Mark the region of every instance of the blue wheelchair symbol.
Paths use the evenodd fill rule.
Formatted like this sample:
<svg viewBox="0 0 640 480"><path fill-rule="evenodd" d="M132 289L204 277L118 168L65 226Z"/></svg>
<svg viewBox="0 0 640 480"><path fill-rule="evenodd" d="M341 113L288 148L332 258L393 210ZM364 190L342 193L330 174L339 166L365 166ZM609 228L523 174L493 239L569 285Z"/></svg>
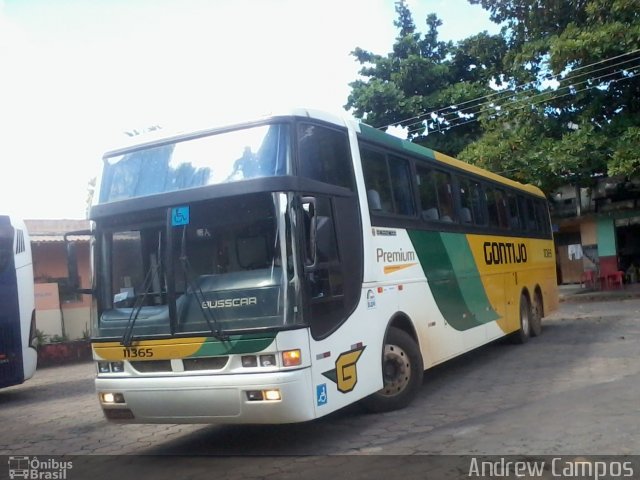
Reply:
<svg viewBox="0 0 640 480"><path fill-rule="evenodd" d="M172 220L172 226L188 225L190 221L189 215L190 211L189 210L189 206L182 206L173 208L171 214Z"/></svg>
<svg viewBox="0 0 640 480"><path fill-rule="evenodd" d="M326 404L328 399L327 396L327 391L326 384L321 384L316 386L317 400L317 406L321 406Z"/></svg>

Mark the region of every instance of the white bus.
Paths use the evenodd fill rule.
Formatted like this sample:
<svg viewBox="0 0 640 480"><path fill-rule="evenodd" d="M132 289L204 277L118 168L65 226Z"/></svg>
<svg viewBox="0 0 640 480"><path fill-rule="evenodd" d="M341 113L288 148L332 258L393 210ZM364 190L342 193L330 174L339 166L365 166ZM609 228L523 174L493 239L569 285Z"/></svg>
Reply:
<svg viewBox="0 0 640 480"><path fill-rule="evenodd" d="M37 353L35 347L36 328L35 316L34 283L30 240L24 223L6 215L0 215L0 388L20 384L34 375L37 362Z"/></svg>
<svg viewBox="0 0 640 480"><path fill-rule="evenodd" d="M92 347L97 366L96 390L107 419L135 423L282 423L308 421L360 400L373 412L406 407L421 387L423 370L509 333L521 342L541 333L541 316L557 307L554 250L546 204L543 192L385 134L353 120L305 110L297 110L252 122L150 140L106 153L95 203L91 209L96 317L92 325Z"/></svg>

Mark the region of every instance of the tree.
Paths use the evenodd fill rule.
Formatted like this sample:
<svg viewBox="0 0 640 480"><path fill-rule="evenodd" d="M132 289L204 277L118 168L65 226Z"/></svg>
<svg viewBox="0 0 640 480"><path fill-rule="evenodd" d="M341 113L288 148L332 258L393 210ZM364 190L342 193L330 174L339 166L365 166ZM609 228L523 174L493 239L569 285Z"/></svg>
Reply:
<svg viewBox="0 0 640 480"><path fill-rule="evenodd" d="M390 125L399 125L408 128L408 137L421 144L454 155L480 136L481 130L477 124L471 122L446 135L442 133L450 125L468 117L481 107L468 101L490 93L490 81L501 69L500 62L507 48L501 37L483 33L465 40L458 45L438 40L438 28L442 23L433 13L426 17L427 32L423 34L417 31L411 14L404 0L398 0L396 4L398 35L390 53L384 56L356 48L352 53L361 65L360 78L350 84L352 90L345 107L374 127L384 127Z"/></svg>
<svg viewBox="0 0 640 480"><path fill-rule="evenodd" d="M640 124L640 61L640 0L468 0L473 4L479 4L489 11L493 20L504 23L502 34L510 49L503 59L513 83L533 79L532 87L525 94L531 98L531 102L522 104L529 110L529 118L519 115L518 122L543 123L539 138L526 147L530 163L520 176L549 190L560 182L588 186L597 176L619 174L632 176L640 174L640 163L634 156L633 150L639 145L638 128ZM509 116L494 115L491 121L485 120L484 136L460 155L468 161L475 161L476 152L487 151L497 132L504 128L505 122L514 122ZM547 88L546 101L537 102L548 78L558 80L557 88ZM485 155L483 160L495 164L500 157L497 151ZM503 167L516 168L513 160L503 159ZM540 102L544 108L534 108Z"/></svg>
<svg viewBox="0 0 640 480"><path fill-rule="evenodd" d="M640 175L640 162L636 156L640 140L640 0L467 0L472 4L479 4L490 13L492 19L503 26L500 35L477 34L455 44L439 42L437 38L438 18L432 15L427 18L428 31L424 36L418 33L404 0L396 3L398 34L391 53L384 57L357 49L353 53L363 66L360 78L354 82L347 106L359 117L377 127L395 123L407 127L412 140L519 180L534 183L549 192L560 183L572 182L586 187L597 176L618 174L634 176Z"/></svg>

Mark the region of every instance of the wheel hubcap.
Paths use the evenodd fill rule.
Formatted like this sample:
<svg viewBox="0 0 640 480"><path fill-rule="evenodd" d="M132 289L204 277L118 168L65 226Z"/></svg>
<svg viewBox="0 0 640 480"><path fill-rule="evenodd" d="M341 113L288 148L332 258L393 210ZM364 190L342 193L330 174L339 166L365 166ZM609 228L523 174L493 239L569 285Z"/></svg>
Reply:
<svg viewBox="0 0 640 480"><path fill-rule="evenodd" d="M408 356L404 350L395 345L385 345L384 353L383 368L384 387L381 392L383 395L392 396L400 394L407 386L411 377L411 365Z"/></svg>

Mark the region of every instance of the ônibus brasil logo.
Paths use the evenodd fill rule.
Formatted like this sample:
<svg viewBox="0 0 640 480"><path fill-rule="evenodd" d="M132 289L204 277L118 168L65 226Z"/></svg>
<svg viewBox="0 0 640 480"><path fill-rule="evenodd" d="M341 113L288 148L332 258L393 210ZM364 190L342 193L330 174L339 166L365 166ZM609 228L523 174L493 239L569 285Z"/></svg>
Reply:
<svg viewBox="0 0 640 480"><path fill-rule="evenodd" d="M11 456L8 458L9 478L12 480L17 478L37 480L67 480L67 471L73 468L72 462L59 460L50 458L42 460L37 457L19 456Z"/></svg>

